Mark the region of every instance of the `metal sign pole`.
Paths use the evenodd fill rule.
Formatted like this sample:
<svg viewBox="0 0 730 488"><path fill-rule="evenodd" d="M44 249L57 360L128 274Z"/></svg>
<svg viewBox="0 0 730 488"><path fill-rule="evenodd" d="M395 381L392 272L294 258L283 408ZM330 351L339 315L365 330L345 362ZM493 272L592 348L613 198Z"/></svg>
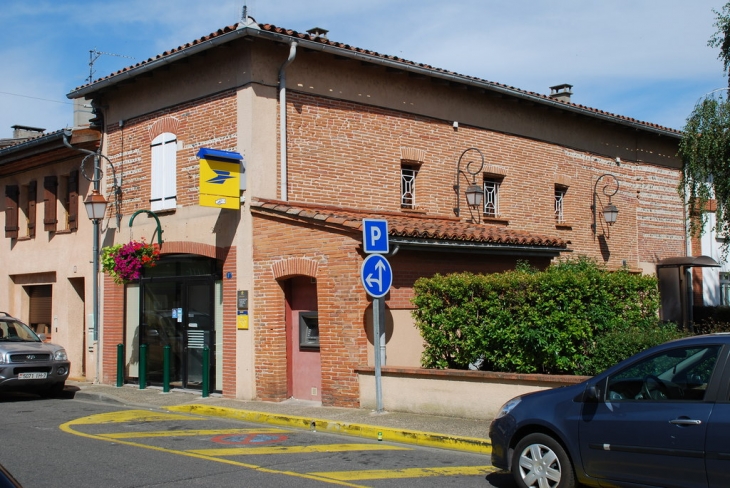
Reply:
<svg viewBox="0 0 730 488"><path fill-rule="evenodd" d="M376 398L376 412L380 413L383 411L382 392L381 369L382 362L381 355L381 333L382 315L383 315L382 310L384 307L384 301L383 297L378 297L373 299L373 343L375 356L374 360L375 364Z"/></svg>

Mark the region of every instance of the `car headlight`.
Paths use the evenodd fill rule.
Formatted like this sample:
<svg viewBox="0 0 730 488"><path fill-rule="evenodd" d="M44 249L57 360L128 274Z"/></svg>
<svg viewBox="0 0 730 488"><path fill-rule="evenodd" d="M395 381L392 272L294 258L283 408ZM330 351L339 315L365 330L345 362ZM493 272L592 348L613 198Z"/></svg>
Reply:
<svg viewBox="0 0 730 488"><path fill-rule="evenodd" d="M59 361L64 361L68 360L67 354L65 350L66 349L60 349L54 352L54 360Z"/></svg>
<svg viewBox="0 0 730 488"><path fill-rule="evenodd" d="M521 397L518 396L510 400L503 405L500 409L498 413L495 418L496 419L500 418L510 413L521 401Z"/></svg>

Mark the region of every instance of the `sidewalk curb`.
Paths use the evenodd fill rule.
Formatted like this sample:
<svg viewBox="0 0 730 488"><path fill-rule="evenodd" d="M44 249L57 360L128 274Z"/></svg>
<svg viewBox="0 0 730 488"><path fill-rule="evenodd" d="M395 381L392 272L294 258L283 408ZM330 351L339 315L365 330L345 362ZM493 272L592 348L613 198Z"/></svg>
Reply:
<svg viewBox="0 0 730 488"><path fill-rule="evenodd" d="M481 454L491 454L491 443L483 439L452 436L434 433L390 428L359 424L346 423L314 418L275 414L224 407L211 406L196 404L162 407L170 411L188 413L206 416L214 416L302 429L350 435L364 438L385 440L389 441L428 447L443 448Z"/></svg>

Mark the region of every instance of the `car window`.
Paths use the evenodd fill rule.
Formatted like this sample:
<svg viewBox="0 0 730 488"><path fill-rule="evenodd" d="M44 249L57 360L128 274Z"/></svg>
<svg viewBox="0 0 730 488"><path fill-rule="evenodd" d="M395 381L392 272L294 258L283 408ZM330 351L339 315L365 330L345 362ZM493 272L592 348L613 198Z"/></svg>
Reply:
<svg viewBox="0 0 730 488"><path fill-rule="evenodd" d="M606 400L611 401L703 401L708 383L715 366L720 346L695 346L671 349L645 359L632 365L608 378Z"/></svg>
<svg viewBox="0 0 730 488"><path fill-rule="evenodd" d="M16 320L0 320L0 341L11 342L24 342L29 341L36 342L40 341L37 335L28 327L24 324Z"/></svg>

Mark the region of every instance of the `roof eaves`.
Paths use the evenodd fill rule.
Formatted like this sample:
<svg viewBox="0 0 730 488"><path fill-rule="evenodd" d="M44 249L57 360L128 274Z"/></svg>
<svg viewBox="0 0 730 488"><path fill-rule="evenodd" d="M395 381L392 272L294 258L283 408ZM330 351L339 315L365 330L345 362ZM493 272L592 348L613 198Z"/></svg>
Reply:
<svg viewBox="0 0 730 488"><path fill-rule="evenodd" d="M48 143L63 139L63 130L59 130L50 133L31 138L19 143L5 147L0 150L0 159L4 158L17 153L27 151Z"/></svg>
<svg viewBox="0 0 730 488"><path fill-rule="evenodd" d="M244 25L228 26L192 42L142 62L85 86L80 87L66 95L69 99L80 98L157 68L219 45L247 36L257 37L274 41L288 43L295 41L308 49L323 52L330 52L337 55L412 73L475 87L562 110L677 139L682 137L681 131L573 103L556 100L542 94L522 90L509 86L437 68L421 63L417 63L394 56L390 56L290 30L267 24L261 26L250 22Z"/></svg>

